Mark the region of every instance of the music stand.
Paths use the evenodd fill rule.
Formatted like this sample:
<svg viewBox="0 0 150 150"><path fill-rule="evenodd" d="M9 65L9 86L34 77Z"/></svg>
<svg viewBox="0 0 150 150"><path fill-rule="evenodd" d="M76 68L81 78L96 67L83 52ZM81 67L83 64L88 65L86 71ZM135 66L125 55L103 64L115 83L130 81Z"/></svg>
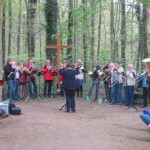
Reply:
<svg viewBox="0 0 150 150"><path fill-rule="evenodd" d="M138 109L133 105L129 105L129 107L128 105L126 109L124 109L124 111L128 109L130 110L130 108L134 108L138 113Z"/></svg>

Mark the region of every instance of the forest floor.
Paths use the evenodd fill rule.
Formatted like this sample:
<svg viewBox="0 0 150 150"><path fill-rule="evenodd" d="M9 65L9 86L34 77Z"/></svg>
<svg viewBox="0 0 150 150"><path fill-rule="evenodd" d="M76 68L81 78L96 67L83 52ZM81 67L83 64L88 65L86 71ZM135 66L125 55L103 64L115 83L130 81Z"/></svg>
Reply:
<svg viewBox="0 0 150 150"><path fill-rule="evenodd" d="M139 112L128 111L130 110L123 111L127 107L116 105L118 106L109 107L107 102L101 105L95 102L91 103L87 102L83 99L76 99L76 113L65 113L64 109L60 111L58 110L65 102L65 98L58 98L56 99L44 99L40 101L31 101L27 102L21 101L17 101L16 104L18 106L22 109L22 115L16 116L10 115L9 117L0 120L0 150L110 150L148 150L150 146L150 134L149 134L146 126L142 122L139 117L143 109L138 108Z"/></svg>

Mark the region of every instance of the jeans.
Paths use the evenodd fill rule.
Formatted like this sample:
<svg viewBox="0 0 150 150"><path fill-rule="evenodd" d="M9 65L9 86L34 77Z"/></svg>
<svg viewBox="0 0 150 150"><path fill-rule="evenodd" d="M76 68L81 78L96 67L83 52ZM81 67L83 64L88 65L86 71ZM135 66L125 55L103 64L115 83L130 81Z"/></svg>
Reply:
<svg viewBox="0 0 150 150"><path fill-rule="evenodd" d="M112 87L111 91L111 95L112 103L115 104L118 100L118 103L122 103L122 82L120 85L119 82L115 83Z"/></svg>
<svg viewBox="0 0 150 150"><path fill-rule="evenodd" d="M32 92L32 87L31 82L33 84L34 92L35 97L37 95L37 91L36 78L34 76L33 78L29 78L29 85L28 83L29 87L29 92L31 97L33 95Z"/></svg>
<svg viewBox="0 0 150 150"><path fill-rule="evenodd" d="M143 106L146 107L147 105L147 97L148 99L147 95L148 97L148 92L147 87L143 87L143 101L144 99Z"/></svg>
<svg viewBox="0 0 150 150"><path fill-rule="evenodd" d="M14 99L18 100L19 96L18 90L19 86L19 81L17 80L13 80L13 100L16 100Z"/></svg>
<svg viewBox="0 0 150 150"><path fill-rule="evenodd" d="M140 117L143 122L147 125L149 125L150 123L150 115L146 114L142 114Z"/></svg>
<svg viewBox="0 0 150 150"><path fill-rule="evenodd" d="M82 98L83 92L83 86L82 88L83 83L83 79L79 80L81 79L77 79L77 86L76 90L77 94L77 97L79 97L79 92L82 94L80 95Z"/></svg>
<svg viewBox="0 0 150 150"><path fill-rule="evenodd" d="M8 99L13 100L13 87L14 87L13 83L14 85L13 80L8 80L6 81L8 86L7 97Z"/></svg>
<svg viewBox="0 0 150 150"><path fill-rule="evenodd" d="M111 102L111 87L109 87L109 83L108 82L104 82L105 90L106 95L106 99L110 102Z"/></svg>
<svg viewBox="0 0 150 150"><path fill-rule="evenodd" d="M50 96L51 92L52 84L53 80L44 80L44 96L46 96L47 89L47 85L48 87L48 95L47 96Z"/></svg>
<svg viewBox="0 0 150 150"><path fill-rule="evenodd" d="M91 95L94 85L95 85L96 85L96 89L95 98L98 98L99 86L99 82L96 83L96 84L93 82L96 81L92 79L90 85L87 96L91 97Z"/></svg>
<svg viewBox="0 0 150 150"><path fill-rule="evenodd" d="M75 111L75 89L65 89L66 101L67 112L68 111L70 111L70 108L71 106L71 110L74 111Z"/></svg>
<svg viewBox="0 0 150 150"><path fill-rule="evenodd" d="M125 89L125 103L128 105L134 105L134 86L126 86Z"/></svg>

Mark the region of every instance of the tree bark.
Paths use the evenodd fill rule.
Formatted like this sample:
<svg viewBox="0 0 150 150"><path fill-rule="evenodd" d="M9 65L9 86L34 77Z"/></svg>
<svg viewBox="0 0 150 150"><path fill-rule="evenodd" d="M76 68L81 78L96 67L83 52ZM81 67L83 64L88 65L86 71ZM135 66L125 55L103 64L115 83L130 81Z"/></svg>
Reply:
<svg viewBox="0 0 150 150"><path fill-rule="evenodd" d="M57 27L58 21L57 23L58 15L58 4L57 0L46 0L45 5L45 11L46 27L46 45L55 45L56 43ZM56 62L56 58L57 52L56 54L56 49L47 49L46 52L46 56L47 58L52 60L55 64Z"/></svg>
<svg viewBox="0 0 150 150"><path fill-rule="evenodd" d="M86 12L86 8L84 6L83 11L84 15L83 16L83 21L84 19L83 24L83 36L82 34L83 39L83 43L84 55L84 65L86 69L87 67L87 38L86 31L85 22L87 22ZM86 3L87 5L86 0L82 0L82 4L86 5ZM86 73L84 77L85 83L86 81Z"/></svg>
<svg viewBox="0 0 150 150"><path fill-rule="evenodd" d="M19 0L19 10L20 8L18 18L19 23L18 26L17 41L17 55L20 55L20 40L21 26L21 12L22 0Z"/></svg>
<svg viewBox="0 0 150 150"><path fill-rule="evenodd" d="M73 31L73 19L72 14L73 4L73 0L69 0L69 5L68 20L68 32L67 43L68 45L72 45L73 41L72 43ZM67 58L70 62L74 61L72 59L72 52L70 48L68 48L67 51Z"/></svg>
<svg viewBox="0 0 150 150"><path fill-rule="evenodd" d="M93 60L94 59L95 47L95 21L94 23L95 19L95 16L93 12L92 11L91 17L91 32L90 45L90 59ZM92 10L94 5L94 4L93 0L91 0L90 2L91 8L91 12Z"/></svg>
<svg viewBox="0 0 150 150"><path fill-rule="evenodd" d="M3 53L2 46L2 36L0 36L0 62L1 60L0 65L0 77L2 80L2 76L3 66L2 63L3 65L2 60L2 51ZM3 13L3 5L2 0L0 0L0 35L2 35L2 27L3 17L2 19ZM0 100L2 100L2 86L0 86Z"/></svg>
<svg viewBox="0 0 150 150"><path fill-rule="evenodd" d="M3 6L3 17L2 30L2 38L3 36L2 41L2 51L3 49L2 54L2 58L3 62L2 60L3 67L5 63L5 59L6 45L6 41L5 37L6 39L6 34L5 30L6 26L5 15L5 6ZM4 4L3 3L3 5L4 5Z"/></svg>
<svg viewBox="0 0 150 150"><path fill-rule="evenodd" d="M98 32L98 44L97 57L100 57L100 53L101 41L101 28L102 20L102 16L101 12L102 14L101 8L102 10L102 2L100 1L99 7L100 11L99 15L99 19Z"/></svg>
<svg viewBox="0 0 150 150"><path fill-rule="evenodd" d="M111 4L110 17L111 17L110 20L111 18L110 23L110 32L111 30L110 34L111 48L111 57L113 61L115 58L115 35L114 22L114 2L115 1L111 0Z"/></svg>
<svg viewBox="0 0 150 150"><path fill-rule="evenodd" d="M11 53L11 44L12 32L11 34L12 30L12 0L10 0L8 1L9 5L9 28L8 41L8 57Z"/></svg>
<svg viewBox="0 0 150 150"><path fill-rule="evenodd" d="M124 65L125 63L125 58L126 60L125 56L126 52L125 54L126 46L126 15L125 4L125 0L122 0L121 7L122 5L122 12L121 27L121 60L123 63Z"/></svg>
<svg viewBox="0 0 150 150"><path fill-rule="evenodd" d="M28 0L27 15L27 39L28 43L27 41L28 45L28 56L30 57L34 57L35 51L35 38L34 27L34 23L36 14L36 10L37 0Z"/></svg>
<svg viewBox="0 0 150 150"><path fill-rule="evenodd" d="M142 55L143 41L142 43L143 38L142 35L143 37L143 33L142 29L143 31L142 25L143 27L142 23L141 8L140 3L138 2L135 7L136 11L136 15L138 23L138 30L139 37L138 40L139 38L138 43L137 60L137 69L139 69L140 65L140 63L139 63L141 59Z"/></svg>
<svg viewBox="0 0 150 150"><path fill-rule="evenodd" d="M142 17L143 27L143 36L142 36L143 38L142 42L143 40L143 58L141 59L146 58L148 57L148 47L147 42L148 30L147 25L148 27L148 16L149 18L148 13L148 9L147 5L143 4L143 13Z"/></svg>

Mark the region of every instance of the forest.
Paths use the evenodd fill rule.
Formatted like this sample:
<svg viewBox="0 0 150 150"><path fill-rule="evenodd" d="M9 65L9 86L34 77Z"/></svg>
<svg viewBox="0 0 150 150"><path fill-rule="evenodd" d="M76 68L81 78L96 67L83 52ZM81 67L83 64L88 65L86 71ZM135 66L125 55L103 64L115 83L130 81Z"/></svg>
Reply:
<svg viewBox="0 0 150 150"><path fill-rule="evenodd" d="M133 63L136 70L141 70L143 59L149 57L149 41L150 35L149 31L150 27L149 24L150 0L0 0L0 35L1 33L0 44L1 70L9 57L10 57L17 61L21 60L26 61L28 58L33 57L37 65L41 66L47 57L51 60L55 66L57 66L56 59L57 53L56 49L45 49L45 45L55 45L57 36L60 35L62 45L71 45L73 49L61 49L61 59L66 58L72 62L79 58L83 60L85 68L92 68L92 61L97 58L102 67L107 59L119 61L125 68L127 63Z"/></svg>

